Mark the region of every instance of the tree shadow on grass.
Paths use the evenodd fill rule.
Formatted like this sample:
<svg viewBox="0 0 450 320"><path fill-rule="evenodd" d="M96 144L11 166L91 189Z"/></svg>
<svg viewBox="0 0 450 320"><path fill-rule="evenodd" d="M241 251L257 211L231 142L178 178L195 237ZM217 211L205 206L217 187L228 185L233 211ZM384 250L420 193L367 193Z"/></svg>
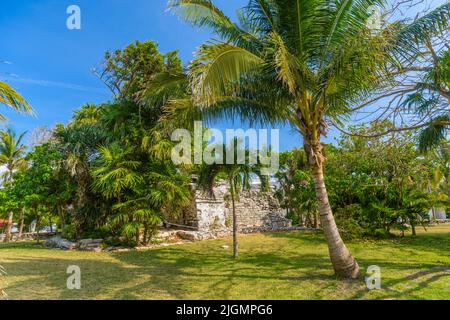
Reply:
<svg viewBox="0 0 450 320"><path fill-rule="evenodd" d="M336 279L332 271L330 262L319 255L301 254L295 257L287 257L281 252L268 252L264 253L258 252L242 254L238 260L234 261L229 255L218 252L199 253L195 252L189 252L180 248L171 248L145 252L145 254L138 255L134 252L129 252L113 254L115 258L139 268L141 272L151 274L151 279L145 284L152 287L160 286L171 296L177 299L185 299L189 297L212 299L222 299L237 298L233 291L241 285L247 290L252 287L256 289L265 285L275 288L284 282L294 286L300 285L302 281L311 281L320 280L324 283ZM243 292L242 296L246 298L260 298L249 292ZM315 289L320 290L322 283L318 283Z"/></svg>
<svg viewBox="0 0 450 320"><path fill-rule="evenodd" d="M285 231L265 233L263 235L267 237L278 239L282 239L289 240L293 242L305 242L309 244L326 244L325 241L324 235L322 231L303 231L291 231L283 232Z"/></svg>
<svg viewBox="0 0 450 320"><path fill-rule="evenodd" d="M128 282L133 280L133 274L128 272L117 263L94 260L76 259L68 257L64 259L47 257L43 258L34 257L30 258L19 257L15 257L1 262L7 273L5 277L7 284L6 291L11 299L31 299L46 300L51 299L66 300L93 299L100 295L105 294L113 287L119 287ZM81 290L69 290L67 287L67 280L70 274L67 274L67 268L72 265L79 266L81 270ZM12 277L17 278L12 281Z"/></svg>
<svg viewBox="0 0 450 320"><path fill-rule="evenodd" d="M28 245L21 251L23 245L7 247L18 251L1 263L16 280L8 287L11 297L43 299L231 299L271 299L334 298L333 292L343 290L343 296L355 299L372 298L362 281L340 281L334 276L322 233L305 234L301 231L297 232L264 234L255 242L253 238L244 239L240 257L237 261L232 259L229 250L222 250L223 240L215 240L157 249L106 254L72 253L55 251L55 255L50 256L49 251L35 252L39 247ZM383 298L401 299L405 294L409 297L420 298L420 290L448 276L448 269L436 260L441 256L435 256L433 262L413 258L403 261L394 254L408 255L411 249L417 255L431 251L442 254L441 240L387 242L373 243L373 249L391 247L387 255L368 254L367 250L357 257L363 271L369 265L377 265L393 274L400 274L383 282ZM67 271L68 265L80 265L82 273L82 291L71 291L66 289ZM405 281L414 282L412 287L401 292L393 287ZM360 250L366 250L363 245L355 243ZM293 289L298 289L294 295ZM21 290L28 291L22 294Z"/></svg>
<svg viewBox="0 0 450 320"><path fill-rule="evenodd" d="M430 264L421 264L415 265L394 263L390 264L385 262L385 263L380 264L382 273L384 268L403 270L410 270L414 268L421 268L422 270L404 276L389 280L382 279L382 286L381 293L383 299L426 299L420 293L421 290L425 289L435 282L441 281L444 283L450 283L450 265L446 266L438 266ZM365 299L371 292L369 289L365 288L356 292L350 299ZM403 284L404 285L402 289L395 289L395 285ZM364 261L364 263L374 263L369 261Z"/></svg>

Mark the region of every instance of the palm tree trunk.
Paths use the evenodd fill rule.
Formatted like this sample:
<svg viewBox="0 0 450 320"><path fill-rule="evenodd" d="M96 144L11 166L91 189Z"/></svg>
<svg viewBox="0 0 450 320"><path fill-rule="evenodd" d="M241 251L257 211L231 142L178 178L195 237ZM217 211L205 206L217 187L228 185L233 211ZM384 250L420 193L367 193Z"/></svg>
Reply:
<svg viewBox="0 0 450 320"><path fill-rule="evenodd" d="M360 274L360 270L358 264L344 243L341 237L334 218L330 204L324 178L323 165L325 158L323 154L323 147L319 141L309 141L305 138L305 152L307 153L312 175L314 181L319 213L321 223L328 246L330 256L336 275L340 277L354 279L358 278Z"/></svg>
<svg viewBox="0 0 450 320"><path fill-rule="evenodd" d="M50 233L53 233L53 225L51 215L49 218L50 229Z"/></svg>
<svg viewBox="0 0 450 320"><path fill-rule="evenodd" d="M237 224L237 220L235 200L235 190L234 185L232 181L230 181L230 187L232 203L233 224L233 255L234 259L238 259L238 249Z"/></svg>
<svg viewBox="0 0 450 320"><path fill-rule="evenodd" d="M6 232L6 236L4 240L4 242L9 242L11 240L11 236L13 220L13 212L9 212L8 217L8 222Z"/></svg>
<svg viewBox="0 0 450 320"><path fill-rule="evenodd" d="M20 217L20 225L19 230L18 239L21 239L22 237L24 225L25 208L22 208L21 214Z"/></svg>
<svg viewBox="0 0 450 320"><path fill-rule="evenodd" d="M415 236L417 235L416 230L415 223L411 221L410 222L412 231L412 235Z"/></svg>
<svg viewBox="0 0 450 320"><path fill-rule="evenodd" d="M327 192L324 180L323 169L322 165L311 168L314 181L320 216L321 224L328 244L330 257L335 271L336 275L346 278L350 278L354 279L359 277L359 268L358 264L344 243L339 232L330 206Z"/></svg>
<svg viewBox="0 0 450 320"><path fill-rule="evenodd" d="M431 209L432 213L432 222L436 222L436 210L434 204Z"/></svg>
<svg viewBox="0 0 450 320"><path fill-rule="evenodd" d="M58 215L60 219L61 236L62 235L64 238L65 234L64 236L65 223L65 219L64 210L62 205L58 205L57 210L58 208Z"/></svg>

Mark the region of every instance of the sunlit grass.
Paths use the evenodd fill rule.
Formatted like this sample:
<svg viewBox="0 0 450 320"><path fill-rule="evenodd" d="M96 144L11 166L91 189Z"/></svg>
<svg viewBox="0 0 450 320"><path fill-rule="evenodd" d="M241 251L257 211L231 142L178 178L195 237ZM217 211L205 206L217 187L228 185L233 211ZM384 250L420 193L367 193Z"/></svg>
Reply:
<svg viewBox="0 0 450 320"><path fill-rule="evenodd" d="M427 233L422 232L415 238L408 236L402 239L375 241L355 241L348 244L364 271L371 265L379 265L382 273L382 289L374 291L367 290L363 279L356 281L342 281L335 278L322 234L311 232L294 232L247 235L240 236L240 258L235 262L231 257L231 239L225 239L200 242L142 252L104 253L70 252L47 250L32 244L22 244L0 245L0 264L6 268L8 285L6 289L10 299L450 299L450 225L429 228ZM71 291L66 288L66 270L69 265L79 265L82 272L82 289Z"/></svg>

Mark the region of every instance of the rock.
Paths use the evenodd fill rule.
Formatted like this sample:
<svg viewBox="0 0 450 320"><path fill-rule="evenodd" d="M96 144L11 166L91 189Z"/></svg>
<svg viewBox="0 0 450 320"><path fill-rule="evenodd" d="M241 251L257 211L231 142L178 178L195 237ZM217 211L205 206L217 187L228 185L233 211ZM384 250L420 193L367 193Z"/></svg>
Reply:
<svg viewBox="0 0 450 320"><path fill-rule="evenodd" d="M47 247L51 248L55 248L65 250L73 250L76 248L77 244L73 242L71 242L65 239L63 239L59 237L55 237L47 240L44 244Z"/></svg>
<svg viewBox="0 0 450 320"><path fill-rule="evenodd" d="M177 236L182 239L190 241L198 241L215 239L228 235L228 231L224 230L212 231L187 231L181 230L177 232Z"/></svg>
<svg viewBox="0 0 450 320"><path fill-rule="evenodd" d="M83 239L78 242L77 246L80 251L86 251L97 252L101 252L102 250L103 239Z"/></svg>
<svg viewBox="0 0 450 320"><path fill-rule="evenodd" d="M175 238L177 234L177 231L175 230L160 230L154 237L153 239L160 241L167 241L171 240Z"/></svg>
<svg viewBox="0 0 450 320"><path fill-rule="evenodd" d="M187 231L181 230L177 232L177 236L181 238L186 240L193 241L199 240L197 233L198 232L192 231Z"/></svg>

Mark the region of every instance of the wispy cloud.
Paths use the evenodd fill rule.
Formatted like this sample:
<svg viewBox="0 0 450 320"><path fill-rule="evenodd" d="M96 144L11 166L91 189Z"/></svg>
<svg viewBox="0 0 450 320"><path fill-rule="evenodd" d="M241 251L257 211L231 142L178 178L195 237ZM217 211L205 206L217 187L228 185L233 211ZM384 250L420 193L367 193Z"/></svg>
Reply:
<svg viewBox="0 0 450 320"><path fill-rule="evenodd" d="M86 86L70 83L53 81L34 79L28 78L24 78L14 74L9 74L2 79L8 81L13 82L48 87L53 87L71 90L75 90L79 91L96 93L103 94L107 94L108 90L104 88L94 87L90 86Z"/></svg>

